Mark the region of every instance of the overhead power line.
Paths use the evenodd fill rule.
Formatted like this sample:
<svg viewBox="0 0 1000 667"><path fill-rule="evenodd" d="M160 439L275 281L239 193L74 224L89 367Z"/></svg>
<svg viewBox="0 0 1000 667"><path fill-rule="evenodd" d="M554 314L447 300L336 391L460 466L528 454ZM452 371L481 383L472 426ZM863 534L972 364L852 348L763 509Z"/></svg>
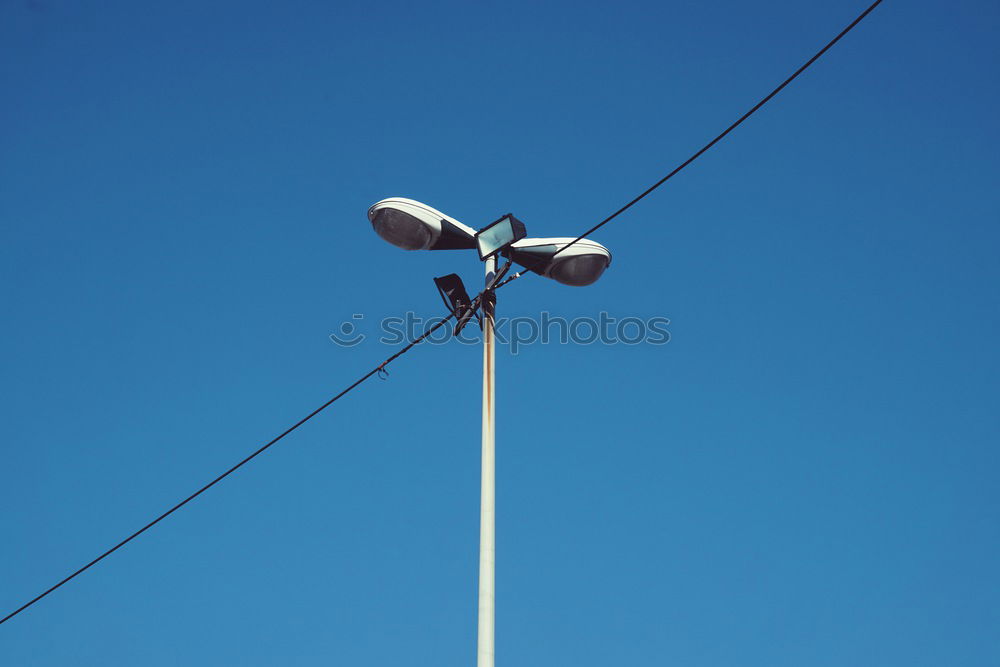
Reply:
<svg viewBox="0 0 1000 667"><path fill-rule="evenodd" d="M407 352L443 325L455 315L451 314L441 319L428 330L359 378L354 382L284 431L190 495L167 510L151 521L92 560L1 619L1 625L98 563L145 532L230 475L294 431L374 375L385 372L385 367L399 357Z"/></svg>
<svg viewBox="0 0 1000 667"><path fill-rule="evenodd" d="M410 350L453 317L454 312L440 320L428 330L359 378L350 385L271 440L184 499L115 545L1 619L1 625L67 583L148 530L255 458L374 375L385 371L387 365ZM809 67L857 25L883 1L877 0L790 76L722 132L674 169L635 198L576 238L554 254L561 252L613 220L658 188L706 152L763 106ZM503 273L497 275L492 284L477 295L473 301L473 309L477 306L488 291L499 288L518 278L527 271L523 270L500 282Z"/></svg>
<svg viewBox="0 0 1000 667"><path fill-rule="evenodd" d="M612 221L684 169L725 137L761 108L814 63L856 26L883 1L876 0L846 27L799 68L728 127L662 178L626 204L555 252L553 257ZM522 270L498 285L500 287L522 275L527 270Z"/></svg>
<svg viewBox="0 0 1000 667"><path fill-rule="evenodd" d="M359 378L353 383L272 439L221 474L97 557L58 582L1 619L0 624L4 623L101 561L224 479L294 431L374 375L384 373L387 366L429 336L455 316L453 312L437 322L425 332ZM478 308L484 295L491 289L495 288L509 266L509 261L508 266L496 274L491 284L476 296L471 305L472 312Z"/></svg>

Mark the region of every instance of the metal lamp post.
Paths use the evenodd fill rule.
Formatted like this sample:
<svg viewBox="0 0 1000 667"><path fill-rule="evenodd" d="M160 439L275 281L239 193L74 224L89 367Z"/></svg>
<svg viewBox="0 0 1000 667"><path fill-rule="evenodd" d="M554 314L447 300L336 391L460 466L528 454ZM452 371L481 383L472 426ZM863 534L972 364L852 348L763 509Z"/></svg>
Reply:
<svg viewBox="0 0 1000 667"><path fill-rule="evenodd" d="M389 198L376 203L368 210L368 218L377 234L390 243L407 250L477 249L485 269L485 284L481 302L483 338L483 366L481 479L477 666L495 667L494 629L495 625L495 345L494 332L496 299L494 289L498 272L497 257L502 256L526 269L568 285L582 286L594 283L611 263L611 254L605 247L588 239L576 241L572 238L525 238L524 225L510 214L477 231L425 204L405 198ZM457 285L466 305L470 302L457 276L449 276Z"/></svg>
<svg viewBox="0 0 1000 667"><path fill-rule="evenodd" d="M496 294L491 290L484 294L482 306L483 314L483 384L482 407L480 533L479 570L477 667L493 667L495 656L494 632L495 604L495 355L494 332ZM485 288L490 288L496 271L496 256L485 259Z"/></svg>

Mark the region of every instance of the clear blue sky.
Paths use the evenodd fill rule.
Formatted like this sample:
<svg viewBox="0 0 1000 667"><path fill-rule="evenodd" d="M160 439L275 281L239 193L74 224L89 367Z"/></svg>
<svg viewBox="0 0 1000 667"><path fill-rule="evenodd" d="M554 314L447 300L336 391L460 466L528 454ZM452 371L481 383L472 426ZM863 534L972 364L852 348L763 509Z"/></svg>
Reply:
<svg viewBox="0 0 1000 667"><path fill-rule="evenodd" d="M0 289L3 295L0 502L0 613L10 611L239 459L392 352L375 341L340 349L327 338L347 318L442 312L430 277L456 271L476 285L480 269L472 253L402 253L376 238L364 216L370 203L392 194L424 200L476 228L511 210L538 236L578 234L645 188L743 112L864 9L859 2L454 3L72 2L10 0L0 5ZM995 2L888 1L793 86L678 178L595 236L614 251L614 265L593 288L569 288L533 276L502 291L498 313L670 317L668 346L537 345L498 355L498 662L503 665L992 666L1000 662L999 326L999 9ZM259 459L135 542L0 629L0 665L471 665L475 655L481 350L456 344L417 349Z"/></svg>

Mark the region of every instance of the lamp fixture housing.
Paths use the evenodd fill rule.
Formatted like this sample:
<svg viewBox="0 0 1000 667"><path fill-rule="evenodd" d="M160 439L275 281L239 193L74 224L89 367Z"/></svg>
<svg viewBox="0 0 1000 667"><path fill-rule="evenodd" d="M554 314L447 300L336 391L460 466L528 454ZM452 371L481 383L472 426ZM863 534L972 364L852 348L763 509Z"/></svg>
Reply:
<svg viewBox="0 0 1000 667"><path fill-rule="evenodd" d="M610 264L612 256L609 250L601 244L589 239L574 240L568 237L554 237L552 238L526 238L513 243L510 247L511 258L517 263L540 275L570 286L587 286L597 281Z"/></svg>
<svg viewBox="0 0 1000 667"><path fill-rule="evenodd" d="M389 243L406 250L419 250L470 249L476 247L475 238L476 234L475 230L429 206L415 200L399 197L392 197L380 201L370 207L368 217L376 233Z"/></svg>

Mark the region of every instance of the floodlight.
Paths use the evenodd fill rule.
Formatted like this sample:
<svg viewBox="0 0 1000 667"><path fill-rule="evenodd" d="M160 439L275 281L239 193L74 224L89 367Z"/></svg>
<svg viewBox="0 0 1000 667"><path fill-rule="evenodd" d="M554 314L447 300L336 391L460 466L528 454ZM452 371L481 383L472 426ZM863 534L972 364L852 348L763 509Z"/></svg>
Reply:
<svg viewBox="0 0 1000 667"><path fill-rule="evenodd" d="M479 231L475 237L476 244L481 260L485 260L508 247L514 242L524 238L526 234L525 225L511 214L508 214Z"/></svg>
<svg viewBox="0 0 1000 667"><path fill-rule="evenodd" d="M510 246L511 256L514 261L539 274L570 286L587 286L598 280L611 262L611 253L603 245L588 239L582 239L570 245L574 238L527 238L517 241Z"/></svg>
<svg viewBox="0 0 1000 667"><path fill-rule="evenodd" d="M455 273L433 279L444 302L456 319L456 323L453 335L458 336L460 332L476 312L471 299L460 277Z"/></svg>
<svg viewBox="0 0 1000 667"><path fill-rule="evenodd" d="M410 199L394 197L377 202L368 210L368 217L376 233L385 240L398 247L408 250L470 249L475 247L475 230L425 204Z"/></svg>

